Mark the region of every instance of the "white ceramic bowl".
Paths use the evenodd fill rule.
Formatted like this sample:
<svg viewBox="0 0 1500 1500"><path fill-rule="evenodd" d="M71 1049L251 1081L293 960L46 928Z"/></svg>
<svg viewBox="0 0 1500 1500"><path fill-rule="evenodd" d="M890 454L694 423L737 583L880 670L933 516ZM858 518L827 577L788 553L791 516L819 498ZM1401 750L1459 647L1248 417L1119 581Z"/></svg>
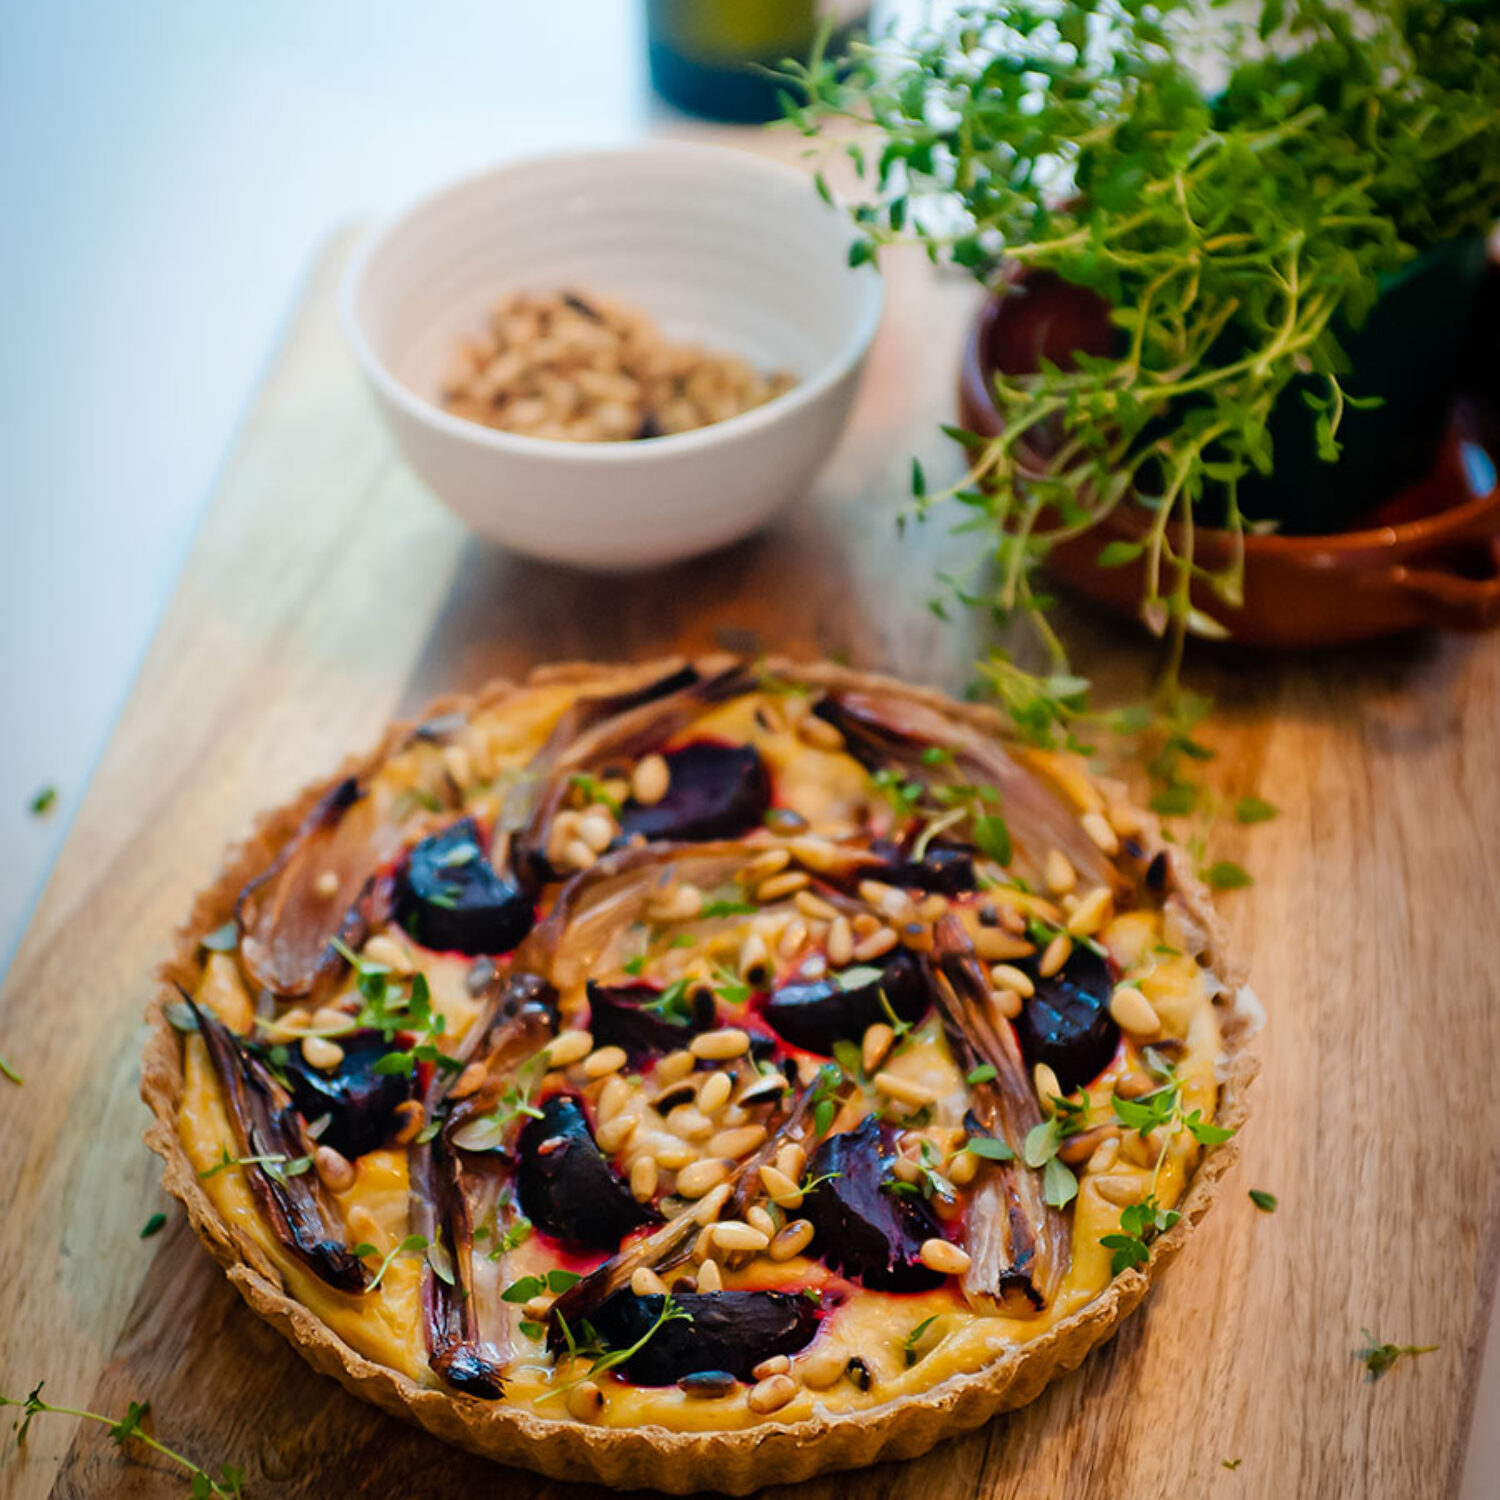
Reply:
<svg viewBox="0 0 1500 1500"><path fill-rule="evenodd" d="M507 164L447 187L409 208L371 236L348 270L342 293L346 335L402 452L425 483L474 530L516 551L552 561L600 570L634 570L691 556L747 534L808 488L846 421L881 308L880 279L871 267L848 268L848 220L819 199L803 173L735 149L661 142L635 148L553 156ZM760 369L795 372L799 384L758 409L692 432L635 442L571 443L500 432L450 415L438 406L441 379L462 339L479 331L498 298L521 289L591 292L615 297L652 315L666 337L738 353Z"/></svg>

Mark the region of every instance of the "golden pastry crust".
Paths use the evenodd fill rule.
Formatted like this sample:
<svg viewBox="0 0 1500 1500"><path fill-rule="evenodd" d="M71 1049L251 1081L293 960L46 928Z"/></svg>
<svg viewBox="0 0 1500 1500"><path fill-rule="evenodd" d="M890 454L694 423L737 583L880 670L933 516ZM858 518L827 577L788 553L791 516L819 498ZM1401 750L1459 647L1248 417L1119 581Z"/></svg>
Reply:
<svg viewBox="0 0 1500 1500"><path fill-rule="evenodd" d="M706 1488L745 1494L770 1480L795 1483L823 1472L912 1456L1035 1398L1055 1376L1072 1370L1131 1313L1210 1207L1235 1156L1234 1140L1205 1151L1179 1204L1181 1219L1152 1245L1149 1263L1116 1276L1099 1296L1034 1339L1011 1348L976 1372L951 1376L930 1390L861 1411L784 1424L769 1421L732 1431L679 1432L656 1426L615 1429L541 1417L520 1407L426 1387L359 1354L285 1290L280 1272L258 1244L227 1221L198 1178L179 1133L178 1112L184 1089L183 1043L166 1018L166 1007L197 975L200 940L230 917L242 888L276 856L327 790L345 777L368 773L410 734L413 725L397 724L365 755L351 757L331 776L259 819L249 839L229 851L218 877L197 899L159 973L160 987L147 1012L150 1033L143 1057L142 1096L155 1117L145 1141L164 1160L163 1187L181 1202L193 1227L249 1305L283 1334L313 1367L380 1408L474 1452L566 1480L588 1480L618 1488L652 1487L678 1494ZM1247 1047L1259 1010L1224 958L1222 934L1204 890L1177 849L1163 843L1153 819L1144 814L1141 841L1149 851L1166 850L1173 889L1206 938L1211 971L1231 998L1220 1010L1221 1058L1217 1122L1237 1130L1246 1119L1246 1091L1258 1065ZM817 687L897 693L1003 739L1008 725L996 711L885 677L825 664L771 659L765 670ZM684 663L675 659L615 667L570 662L536 670L523 686L620 679L670 671ZM422 718L499 705L523 685L492 681L474 695L439 699ZM700 670L724 664L700 659Z"/></svg>

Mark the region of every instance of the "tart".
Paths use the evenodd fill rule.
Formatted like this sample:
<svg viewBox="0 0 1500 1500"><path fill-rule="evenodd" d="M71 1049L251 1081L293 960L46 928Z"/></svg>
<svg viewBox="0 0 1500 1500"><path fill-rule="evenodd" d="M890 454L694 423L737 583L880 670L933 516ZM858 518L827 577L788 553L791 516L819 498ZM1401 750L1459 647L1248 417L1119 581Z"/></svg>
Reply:
<svg viewBox="0 0 1500 1500"><path fill-rule="evenodd" d="M1228 969L1203 892L1148 816L1076 756L1018 743L993 711L832 666L712 659L619 667L568 666L445 703L263 822L193 909L154 1003L142 1085L167 1186L249 1304L347 1389L458 1444L559 1478L733 1492L923 1450L1028 1399L1112 1333L1208 1206L1243 1116L1256 1006Z"/></svg>

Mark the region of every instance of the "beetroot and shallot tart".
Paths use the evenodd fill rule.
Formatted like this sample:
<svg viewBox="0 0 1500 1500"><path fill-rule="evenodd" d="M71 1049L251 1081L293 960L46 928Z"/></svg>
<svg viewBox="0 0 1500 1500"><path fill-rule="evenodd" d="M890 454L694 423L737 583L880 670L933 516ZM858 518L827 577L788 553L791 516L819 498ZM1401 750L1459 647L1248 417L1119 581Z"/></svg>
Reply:
<svg viewBox="0 0 1500 1500"><path fill-rule="evenodd" d="M716 659L625 667L566 666L445 703L264 822L195 906L154 1005L143 1087L167 1184L243 1296L314 1364L368 1400L473 1450L565 1478L731 1492L921 1450L1033 1396L1115 1330L1209 1204L1243 1114L1255 1003L1234 981L1201 890L1146 816L1077 757L1018 744L991 711L835 666Z"/></svg>

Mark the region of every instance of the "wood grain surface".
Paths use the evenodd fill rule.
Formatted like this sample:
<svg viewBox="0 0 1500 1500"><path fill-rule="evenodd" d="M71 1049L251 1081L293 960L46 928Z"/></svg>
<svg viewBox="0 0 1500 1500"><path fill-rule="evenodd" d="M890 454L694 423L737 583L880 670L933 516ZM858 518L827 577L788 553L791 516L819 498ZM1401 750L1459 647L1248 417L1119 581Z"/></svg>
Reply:
<svg viewBox="0 0 1500 1500"><path fill-rule="evenodd" d="M50 1399L113 1413L149 1397L155 1435L207 1464L243 1464L252 1497L592 1494L462 1455L365 1407L310 1370L242 1305L173 1210L165 1233L143 1242L138 1230L163 1202L136 1092L142 1011L169 933L257 809L283 799L432 695L560 657L617 658L754 641L962 688L982 644L971 626L943 626L925 608L936 568L966 555L938 521L900 540L893 525L914 452L935 481L957 467L935 424L949 418L959 336L976 294L915 260L891 262L889 309L852 427L813 496L758 538L693 565L630 580L599 580L507 557L468 537L399 464L339 342L333 304L342 245L323 259L203 525L164 621L0 998L0 1051L27 1079L0 1089L0 1390L15 1396L45 1378ZM804 1485L808 1500L951 1496L1440 1496L1457 1486L1500 1243L1500 1094L1492 1078L1500 1047L1500 778L1500 639L1426 638L1312 659L1246 659L1220 653L1194 663L1196 684L1218 694L1215 779L1229 797L1259 791L1282 810L1271 824L1221 829L1216 851L1251 865L1258 883L1223 906L1270 1017L1241 1163L1215 1210L1157 1292L1116 1341L1028 1408L916 1461ZM22 1449L0 1428L0 1496L154 1496L187 1492L176 1472L144 1452L117 1453L102 1428L40 1417ZM1069 619L1082 668L1124 688L1141 684L1151 655L1126 627L1081 615ZM1442 1346L1370 1385L1352 1356L1363 1324L1385 1339ZM1245 1194L1254 1185L1280 1196L1276 1215L1257 1213Z"/></svg>

